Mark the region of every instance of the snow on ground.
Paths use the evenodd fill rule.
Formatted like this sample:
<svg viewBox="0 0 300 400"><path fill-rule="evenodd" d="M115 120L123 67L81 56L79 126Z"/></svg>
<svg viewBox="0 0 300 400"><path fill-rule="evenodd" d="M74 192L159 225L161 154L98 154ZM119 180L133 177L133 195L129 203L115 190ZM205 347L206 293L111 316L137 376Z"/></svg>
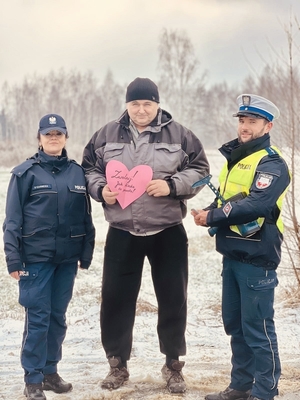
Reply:
<svg viewBox="0 0 300 400"><path fill-rule="evenodd" d="M221 257L214 249L214 240L208 234L206 228L195 227L192 217L188 214L185 220L185 225L189 238L189 261L190 267L188 301L188 321L186 334L187 344L187 356L180 358L186 362L183 372L189 389L184 396L171 395L167 392L164 382L161 378L160 371L164 362L164 356L160 353L156 331L157 305L152 285L149 266L146 261L137 308L132 356L129 362L130 379L125 386L115 391L101 390L100 383L108 371L108 366L100 340L99 313L103 249L107 227L100 204L93 203L93 212L97 233L97 241L94 259L89 271L79 271L74 290L74 294L67 314L68 330L63 349L63 358L59 365L59 371L64 379L73 383L73 392L59 395L46 391L47 400L98 400L102 399L121 400L133 400L137 399L154 400L203 399L206 393L222 390L228 385L230 376L230 350L229 339L223 331L220 306L221 296ZM23 326L23 309L18 303L18 283L7 275L4 260L3 249L1 244L2 273L0 277L0 399L18 400L25 399L23 395L23 372L19 363L20 348ZM278 270L280 283L276 291L276 324L282 364L282 375L279 387L281 400L300 400L300 352L299 348L300 328L300 307L288 306L285 289L296 285L294 276L284 259ZM212 201L214 195L207 186L193 199L189 201L188 208L200 208ZM5 193L9 175L8 171L2 169L0 176L2 187L0 216L3 221ZM213 152L209 152L214 184L220 167L220 157Z"/></svg>

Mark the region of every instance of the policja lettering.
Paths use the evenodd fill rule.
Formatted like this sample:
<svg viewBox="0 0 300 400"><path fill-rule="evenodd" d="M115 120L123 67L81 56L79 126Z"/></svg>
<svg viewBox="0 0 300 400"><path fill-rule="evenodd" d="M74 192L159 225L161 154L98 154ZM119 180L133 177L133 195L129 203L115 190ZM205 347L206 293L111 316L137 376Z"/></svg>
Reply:
<svg viewBox="0 0 300 400"><path fill-rule="evenodd" d="M238 169L249 170L251 169L251 164L248 164L238 163L237 167Z"/></svg>

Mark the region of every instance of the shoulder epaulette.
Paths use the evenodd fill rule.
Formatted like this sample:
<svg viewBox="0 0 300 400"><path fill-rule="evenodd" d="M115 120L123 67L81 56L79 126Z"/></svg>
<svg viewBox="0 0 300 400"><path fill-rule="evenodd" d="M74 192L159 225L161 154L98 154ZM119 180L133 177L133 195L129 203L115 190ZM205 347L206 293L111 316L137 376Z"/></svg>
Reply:
<svg viewBox="0 0 300 400"><path fill-rule="evenodd" d="M79 164L76 160L72 159L69 159L70 162L76 165L82 169L84 172L84 169L81 164Z"/></svg>
<svg viewBox="0 0 300 400"><path fill-rule="evenodd" d="M37 164L40 162L36 159L34 158L30 158L28 159L19 165L13 168L14 169L10 172L13 174L19 177L20 177L35 164Z"/></svg>
<svg viewBox="0 0 300 400"><path fill-rule="evenodd" d="M279 153L272 147L266 147L265 149L270 157L279 156Z"/></svg>

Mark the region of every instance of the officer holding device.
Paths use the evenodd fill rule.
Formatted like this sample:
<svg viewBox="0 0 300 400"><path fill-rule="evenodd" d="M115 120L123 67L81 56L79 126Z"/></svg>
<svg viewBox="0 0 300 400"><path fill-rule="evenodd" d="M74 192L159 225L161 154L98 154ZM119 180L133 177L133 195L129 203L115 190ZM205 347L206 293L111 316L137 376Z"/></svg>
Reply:
<svg viewBox="0 0 300 400"><path fill-rule="evenodd" d="M281 217L282 202L290 181L290 176L288 168L278 149L271 145L269 133L273 126L273 120L279 117L279 111L275 104L264 98L253 94L243 94L237 97L239 109L233 116L238 118L238 137L222 146L219 150L227 160L219 176L219 195L211 205L203 210L192 211L196 225L216 228L216 250L223 255L222 286L222 315L225 332L231 336L232 362L231 379L228 387L221 392L207 395L205 400L271 400L279 393L277 388L281 369L274 323L274 290L278 283L276 270L281 258L281 245L283 238L283 225ZM252 235L244 235L238 227L242 224L246 224L255 220L259 226ZM229 200L240 193L246 194L235 200Z"/></svg>

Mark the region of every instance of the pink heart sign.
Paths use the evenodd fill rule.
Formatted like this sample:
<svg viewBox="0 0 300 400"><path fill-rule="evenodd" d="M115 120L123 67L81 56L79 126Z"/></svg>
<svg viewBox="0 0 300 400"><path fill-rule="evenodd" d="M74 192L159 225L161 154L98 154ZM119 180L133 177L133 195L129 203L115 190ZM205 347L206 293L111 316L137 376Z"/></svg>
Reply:
<svg viewBox="0 0 300 400"><path fill-rule="evenodd" d="M151 181L153 174L152 167L145 165L139 165L135 167L129 171L125 165L121 162L116 160L112 160L107 163L106 170L106 177L108 185L111 191L120 192L117 199L122 209L124 209L138 198L145 192L147 184Z"/></svg>

